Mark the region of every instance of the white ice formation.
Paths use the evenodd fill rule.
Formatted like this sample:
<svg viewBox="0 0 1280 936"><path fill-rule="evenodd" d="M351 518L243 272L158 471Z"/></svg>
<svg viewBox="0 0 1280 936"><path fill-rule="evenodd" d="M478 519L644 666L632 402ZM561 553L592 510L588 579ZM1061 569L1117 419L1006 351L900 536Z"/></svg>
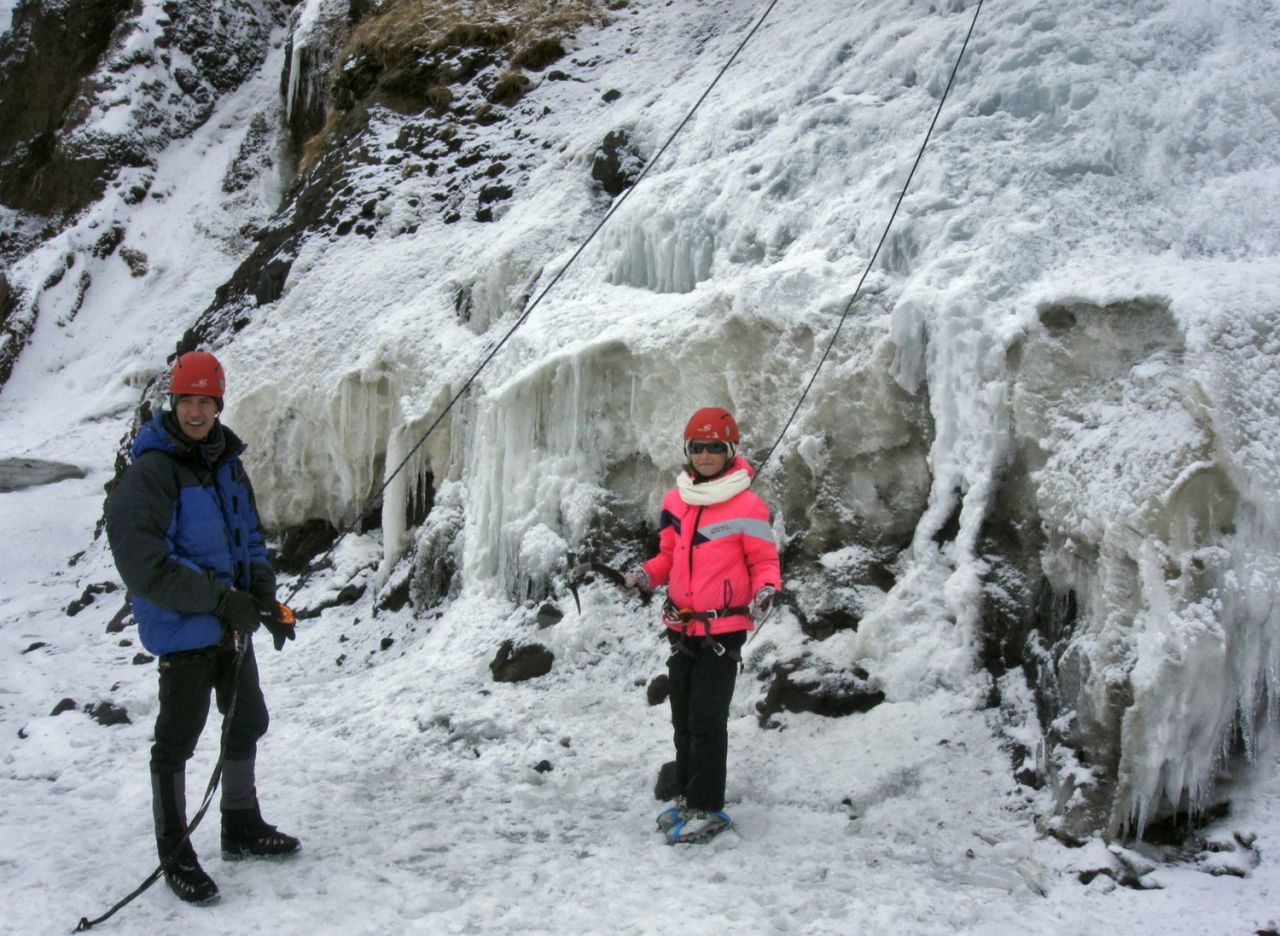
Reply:
<svg viewBox="0 0 1280 936"><path fill-rule="evenodd" d="M1248 754L1280 699L1280 625L1275 608L1280 458L1280 261L1280 51L1275 7L1244 0L1217 3L1039 2L987 6L895 227L809 397L759 482L795 555L798 608L856 607L860 630L810 649L871 667L890 698L921 697L941 685L987 695L989 645L1003 639L1040 680L1047 748L1066 831L1120 830L1170 809L1200 806L1229 755ZM623 127L640 153L654 154L737 44L749 23L737 3L677 3L666 18L619 13L611 25L584 31L564 67L574 81L542 80L479 141L531 167L493 223L447 222L432 208L430 177L403 164L352 167L352 186L378 195L376 235L310 238L294 261L283 291L220 351L236 383L226 416L248 438L263 514L277 527L319 516L346 525L406 456L410 466L383 495L383 581L407 554L463 589L524 598L560 573L563 554L609 542L608 530L650 523L680 461L680 430L693 408L718 403L736 411L757 460L781 431L871 255L928 127L973 14L973 3L863 0L791 9L764 27L662 160L417 453L414 444L610 206L588 172L604 135ZM311 0L299 11L293 53L301 57L330 3ZM404 520L424 478L435 488L433 513L416 532ZM298 59L289 68L289 107L315 97ZM368 134L393 140L399 115L374 107Z"/></svg>
<svg viewBox="0 0 1280 936"><path fill-rule="evenodd" d="M760 485L778 509L780 529L817 555L854 547L904 546L889 594L869 603L852 654L873 660L891 698L973 680L996 565L983 529L1006 510L1036 531L1022 591L1045 587L1076 607L1072 631L1055 651L1061 720L1048 737L1111 761L1116 786L1094 792L1063 780L1066 821L1116 830L1166 808L1199 804L1238 733L1246 746L1277 700L1280 648L1275 610L1278 419L1272 334L1280 304L1275 217L1280 213L1274 47L1256 47L1256 5L1235 1L1200 14L1182 4L1090 3L988 8L885 251L824 370ZM459 560L462 586L517 592L556 572L555 556L582 546L603 515L631 524L650 518L679 461L679 429L693 407L722 403L738 412L756 457L768 449L813 369L903 183L970 21L970 4L864 3L832 20L828 11L780 17L748 48L747 59L470 391L464 409L414 466L462 483ZM680 42L637 43L640 61L612 71L620 36L607 27L583 40L597 57L582 91L547 82L528 96L532 111L546 103L565 146L542 162L499 224L444 227L428 219L413 238L315 242L293 271L287 293L230 348L231 363L254 383L231 414L274 453L259 466L271 521L345 517L567 257L603 207L583 168L607 127L624 125L652 153L739 37L719 29L696 57ZM452 302L461 283L481 313L462 328ZM410 541L391 523L385 572ZM406 484L395 484L384 517L404 516ZM619 86L623 99L603 115L595 88ZM322 334L325 351L296 353ZM1059 757L1061 777L1084 776ZM654 80L687 68L682 83ZM690 6L691 23L716 14Z"/></svg>

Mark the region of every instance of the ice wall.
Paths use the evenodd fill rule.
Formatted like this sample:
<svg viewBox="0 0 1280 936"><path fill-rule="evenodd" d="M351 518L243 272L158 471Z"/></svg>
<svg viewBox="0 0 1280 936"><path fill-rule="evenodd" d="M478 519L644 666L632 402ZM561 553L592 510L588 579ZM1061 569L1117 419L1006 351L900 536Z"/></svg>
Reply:
<svg viewBox="0 0 1280 936"><path fill-rule="evenodd" d="M283 93L286 122L296 144L301 144L324 125L326 114L328 85L331 80L330 69L341 50L349 25L350 4L342 0L308 0L295 10L291 25L286 68L283 78Z"/></svg>
<svg viewBox="0 0 1280 936"><path fill-rule="evenodd" d="M1177 2L1141 6L1099 1L1079 6L1046 3L988 8L899 220L829 362L760 482L789 551L798 611L813 619L847 610L859 630L823 644L821 653L870 666L892 700L948 687L986 700L991 683L981 669L995 585L1004 574L1020 632L1003 635L1014 654L1043 652L1048 762L1071 828L1119 830L1168 808L1198 804L1239 733L1247 750L1259 715L1274 709L1277 623L1273 616L1277 436L1274 389L1277 214L1276 50L1253 40L1275 17L1242 0L1206 10ZM540 594L562 572L566 553L600 550L611 560L632 552L679 462L679 428L698 405L731 406L747 433L746 455L759 459L784 425L878 239L955 59L972 7L877 0L841 12L818 7L771 22L742 64L554 292L485 372L414 472L440 486L437 514L416 534L400 523L413 481L393 483L385 498L386 572L414 542L458 563L459 586L522 597ZM494 224L424 222L410 235L313 241L294 265L283 296L231 345L254 385L229 415L252 427L264 460L263 509L275 523L350 516L608 207L586 171L604 133L624 125L641 151L654 153L689 101L636 76L680 72L690 87L709 79L737 39L713 10L689 6L687 35L672 37L660 17L636 14L651 43L606 28L586 39L591 82L544 82L523 101L529 131L486 142L526 153L527 185ZM429 180L360 165L351 174L391 204L430 197ZM1036 592L1077 611L1052 642ZM623 96L606 112L596 90L617 85Z"/></svg>
<svg viewBox="0 0 1280 936"><path fill-rule="evenodd" d="M629 416L636 407L637 368L624 344L609 342L541 361L506 388L487 393L470 422L466 474L468 489L464 565L469 581L496 581L520 594L541 594L555 573L564 571L570 546L579 550L619 495L601 486L610 463L636 447L635 428Z"/></svg>
<svg viewBox="0 0 1280 936"><path fill-rule="evenodd" d="M609 281L661 292L688 292L712 275L711 266L716 251L714 233L705 222L673 212L633 220L630 224L611 229L605 240L608 249L618 257Z"/></svg>
<svg viewBox="0 0 1280 936"><path fill-rule="evenodd" d="M1032 507L1014 513L1035 522L1044 535L1037 572L1053 590L1079 606L1077 622L1055 653L1061 705L1048 739L1073 770L1068 750L1087 750L1090 763L1106 765L1081 786L1073 779L1061 790L1066 828L1139 828L1151 818L1204 805L1221 773L1234 758L1252 756L1257 730L1275 715L1274 529L1263 519L1276 495L1273 472L1245 468L1274 432L1274 402L1262 401L1272 388L1255 328L1276 309L1275 290L1259 267L1203 263L1182 283L1187 267L1135 266L1126 276L1177 294L1175 303L1161 296L1097 304L1079 301L1042 306L1038 324L1012 348L1011 397L1017 457L1004 482L1024 488ZM1234 295L1232 315L1213 307ZM1054 640L1043 633L1031 639L1046 649ZM1227 335L1251 335L1243 343Z"/></svg>

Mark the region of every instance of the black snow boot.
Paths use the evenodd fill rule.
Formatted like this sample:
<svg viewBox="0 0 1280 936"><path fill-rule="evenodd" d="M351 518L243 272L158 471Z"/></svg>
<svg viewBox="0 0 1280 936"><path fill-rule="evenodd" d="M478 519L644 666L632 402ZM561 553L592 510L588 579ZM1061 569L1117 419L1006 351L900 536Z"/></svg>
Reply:
<svg viewBox="0 0 1280 936"><path fill-rule="evenodd" d="M219 890L216 884L201 867L189 842L175 850L168 850L172 857L165 866L164 877L171 890L182 900L189 903L204 905L216 902L219 897ZM157 843L163 854L166 843L162 841Z"/></svg>
<svg viewBox="0 0 1280 936"><path fill-rule="evenodd" d="M247 857L284 857L294 853L301 847L298 839L282 832L262 819L257 805L249 809L226 810L222 811L222 849L224 858L232 860Z"/></svg>
<svg viewBox="0 0 1280 936"><path fill-rule="evenodd" d="M216 901L219 896L217 885L201 868L193 847L187 837L185 791L185 775L181 773L156 773L152 772L153 802L158 856L164 868L164 877L171 890L183 901L196 904L208 904Z"/></svg>

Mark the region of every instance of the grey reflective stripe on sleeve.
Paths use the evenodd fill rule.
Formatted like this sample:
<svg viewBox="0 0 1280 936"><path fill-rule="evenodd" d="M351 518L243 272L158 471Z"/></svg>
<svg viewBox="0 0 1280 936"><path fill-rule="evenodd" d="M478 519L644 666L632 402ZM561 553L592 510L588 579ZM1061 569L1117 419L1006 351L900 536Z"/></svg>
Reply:
<svg viewBox="0 0 1280 936"><path fill-rule="evenodd" d="M738 518L720 522L699 528L698 533L706 540L713 540L741 533L771 543L775 541L771 525L764 520L749 518Z"/></svg>

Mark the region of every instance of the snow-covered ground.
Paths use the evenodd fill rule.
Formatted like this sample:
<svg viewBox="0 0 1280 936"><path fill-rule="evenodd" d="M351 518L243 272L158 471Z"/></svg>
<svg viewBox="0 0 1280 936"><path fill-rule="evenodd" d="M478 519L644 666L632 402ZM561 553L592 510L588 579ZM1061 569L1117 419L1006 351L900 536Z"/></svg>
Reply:
<svg viewBox="0 0 1280 936"><path fill-rule="evenodd" d="M670 755L665 706L648 707L644 687L666 661L652 613L597 584L583 589L583 611L535 635L557 654L551 675L519 686L493 683L487 666L501 640L531 633L533 611L504 598L516 581L548 570L601 508L649 515L678 462L677 431L693 405L732 404L760 453L780 427L880 233L968 26L973 4L866 1L842 7L782 4L663 162L486 374L459 418L432 441L420 466L449 481L462 517L462 595L433 614L374 613L371 596L306 621L285 651L259 650L273 721L259 761L266 817L304 839L304 854L287 864L222 863L213 818L194 837L225 897L218 909L188 909L158 886L106 925L120 932L709 933L1252 933L1280 928L1280 753L1259 736L1257 769L1235 782L1231 813L1203 830L1212 848L1168 864L1100 841L1072 850L1036 832L1052 796L1017 785L1001 738L1026 711L1016 679L1004 688L1009 712L983 708L987 684L973 666L980 532L999 470L1019 445L1034 453L1042 515L1053 529L1046 566L1088 602L1083 649L1101 677L1137 654L1127 768L1136 812L1163 785L1194 788L1212 776L1236 705L1275 707L1278 406L1271 332L1280 303L1276 8L1255 1L990 5L880 268L784 449L793 471L848 472L851 513L875 508L855 472L919 445L898 473L923 512L897 588L871 605L859 633L836 635L814 651L835 664L868 661L889 699L868 713L837 720L784 712L779 730L757 726L758 672L804 644L794 616L781 614L752 645L731 721L729 801L741 831L706 848L668 849L652 831L655 772ZM151 197L132 207L112 197L9 272L15 284L45 284L71 253L81 266L43 294L36 332L0 396L0 454L79 464L88 477L0 495L0 865L6 933L56 932L100 913L153 866L146 759L155 707L154 665L136 664L134 631L107 633L120 591L66 614L89 586L118 580L94 526L140 391L246 250L235 232L262 220L273 189L228 203L218 186L254 114L278 114L283 35L259 77L223 100L207 124L160 156ZM228 422L251 442L250 467L271 520L349 519L386 461L395 464L535 288L548 282L607 205L587 175L604 133L623 126L652 154L754 20L739 2L633 3L608 28L584 31L568 82L543 81L522 103L530 134L514 142L500 124L476 139L531 167L496 224L446 223L423 204L430 184L400 167L370 167L362 184L383 195L376 237L315 238L294 263L284 294L220 352L230 371ZM399 524L405 487L392 488L383 540L343 541L333 574L307 583L294 602L304 608L352 580L382 579L412 538ZM150 262L145 277L88 249L114 221ZM1193 560L1223 572L1220 592L1193 596L1162 576ZM1192 497L1237 508L1229 535L1186 505ZM1113 323L1100 310L1139 299L1154 328ZM82 708L107 700L128 710L131 724L101 727ZM1092 308L1065 339L1041 309ZM212 729L188 774L193 793L213 766ZM792 500L779 504L783 531L813 521ZM942 548L932 538L960 504L960 534ZM1142 348L1111 380L1106 349ZM84 269L93 274L78 313L63 320ZM1048 392L1086 376L1063 404ZM455 314L460 290L471 298L468 322ZM389 144L395 121L374 115Z"/></svg>
<svg viewBox="0 0 1280 936"><path fill-rule="evenodd" d="M439 619L371 618L368 602L301 623L298 640L279 653L257 642L273 724L260 752L260 789L267 817L303 839L304 852L288 863L225 862L218 856L216 807L194 838L224 896L215 908L188 908L159 884L100 928L103 932L448 933L694 933L1250 934L1280 926L1280 772L1273 752L1238 794L1232 815L1205 830L1212 840L1253 839L1260 864L1238 849L1216 857L1249 876L1214 876L1194 861L1144 873L1144 891L1117 885L1106 875L1082 885L1077 872L1122 867L1100 841L1075 851L1036 834L1033 820L1048 798L1012 782L1009 757L996 744L993 716L963 694L943 689L840 720L784 713L781 730L761 730L752 709L759 687L748 673L741 678L731 723L729 800L741 832L704 847L671 848L654 832L652 787L670 746L665 706L648 707L643 683L663 669L665 654L649 612L590 584L582 590L583 608L543 633L558 658L552 675L526 684L493 684L487 669L498 637L513 625L509 605L482 599L461 599ZM129 634L103 633L119 595L106 596L72 618L63 612L87 582L114 577L98 548L72 567L70 549L89 542L107 472L86 479L0 495L0 522L12 544L0 569L2 594L0 809L0 879L7 898L0 931L18 934L67 932L129 892L154 865L146 760L155 705L155 666L130 664L139 648ZM127 708L132 724L104 728L79 709L105 699ZM188 772L193 799L211 770L217 743L210 731ZM351 543L338 567L353 568L376 551ZM768 630L752 644L753 653L769 653ZM50 716L64 696L78 709Z"/></svg>

